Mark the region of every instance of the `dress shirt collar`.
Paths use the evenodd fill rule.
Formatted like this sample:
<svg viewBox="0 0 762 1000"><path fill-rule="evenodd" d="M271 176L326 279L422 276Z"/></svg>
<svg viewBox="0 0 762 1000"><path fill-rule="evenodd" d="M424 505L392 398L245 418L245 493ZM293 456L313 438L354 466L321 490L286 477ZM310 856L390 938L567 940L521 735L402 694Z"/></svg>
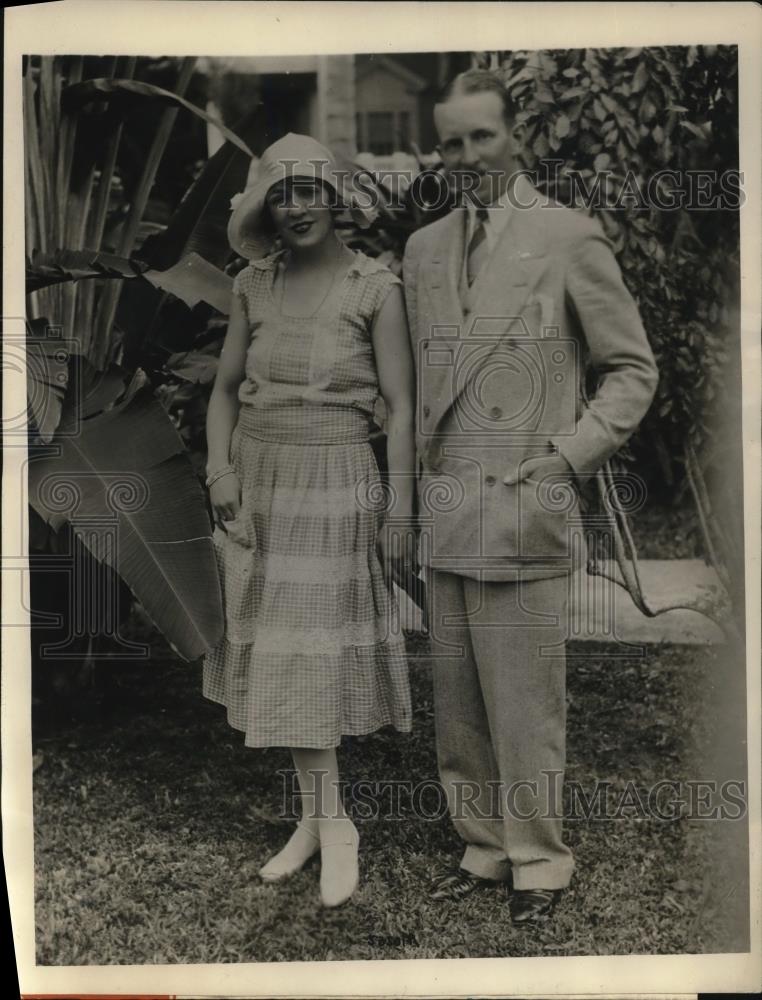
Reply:
<svg viewBox="0 0 762 1000"><path fill-rule="evenodd" d="M491 249L508 223L513 206L506 191L492 206L487 206L488 217L485 221L485 231ZM476 207L470 199L466 204L468 215L468 222L467 245L478 223L476 212Z"/></svg>

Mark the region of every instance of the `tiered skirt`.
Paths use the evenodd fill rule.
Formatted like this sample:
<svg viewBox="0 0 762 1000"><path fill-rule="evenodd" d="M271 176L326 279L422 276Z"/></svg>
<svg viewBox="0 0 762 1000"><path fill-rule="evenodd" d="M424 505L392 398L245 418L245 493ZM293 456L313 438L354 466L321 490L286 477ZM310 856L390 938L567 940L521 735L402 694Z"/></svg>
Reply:
<svg viewBox="0 0 762 1000"><path fill-rule="evenodd" d="M223 594L226 628L222 641L204 658L203 694L226 707L229 725L245 734L246 746L337 747L343 735L367 734L388 725L406 733L411 728L411 709L405 648L395 597L387 586L375 546L382 517L383 494L364 416L356 411L269 411L260 414L243 405L231 442L231 458L242 487L242 508L225 533L217 526L213 536Z"/></svg>

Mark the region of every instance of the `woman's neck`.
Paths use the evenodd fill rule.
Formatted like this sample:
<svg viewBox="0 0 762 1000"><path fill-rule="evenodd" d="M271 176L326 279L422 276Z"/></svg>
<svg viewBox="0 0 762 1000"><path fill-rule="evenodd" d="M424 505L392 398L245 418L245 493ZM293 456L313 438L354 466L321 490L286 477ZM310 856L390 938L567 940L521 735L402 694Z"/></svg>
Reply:
<svg viewBox="0 0 762 1000"><path fill-rule="evenodd" d="M340 258L346 255L348 249L337 237L329 237L314 247L297 249L288 247L288 262L290 270L300 270L304 268L323 268L330 269L337 265Z"/></svg>

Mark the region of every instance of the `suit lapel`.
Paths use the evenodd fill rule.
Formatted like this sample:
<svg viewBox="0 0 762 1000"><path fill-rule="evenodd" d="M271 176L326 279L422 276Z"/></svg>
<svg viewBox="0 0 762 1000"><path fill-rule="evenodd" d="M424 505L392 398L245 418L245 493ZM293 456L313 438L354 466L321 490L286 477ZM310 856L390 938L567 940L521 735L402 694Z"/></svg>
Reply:
<svg viewBox="0 0 762 1000"><path fill-rule="evenodd" d="M521 312L532 290L537 283L546 265L547 241L546 227L542 210L536 206L528 209L513 207L511 216L474 288L474 302L468 317L464 317L458 290L458 285L464 250L465 218L461 218L460 227L452 236L449 249L441 246L435 249L436 267L443 267L443 272L433 269L430 293L438 322L452 329L440 331L440 336L463 338L483 336L495 341L489 354L508 336L522 336ZM454 394L453 370L445 366L431 373L427 381L433 427L438 424L465 388L465 383L457 379L458 389ZM441 284L433 275L443 273ZM465 209L458 213L465 217Z"/></svg>
<svg viewBox="0 0 762 1000"><path fill-rule="evenodd" d="M454 209L440 228L428 261L422 266L424 290L428 298L428 308L421 311L420 317L423 321L418 332L419 341L424 341L436 348L436 340L449 341L461 338L465 321L458 288L459 270L463 260L466 216L466 209ZM430 353L425 344L419 342L419 362L427 368L422 374L427 406L435 421L449 405L452 395L452 368Z"/></svg>
<svg viewBox="0 0 762 1000"><path fill-rule="evenodd" d="M425 271L425 287L430 299L435 324L446 326L463 323L463 313L459 292L459 276L463 258L466 220L466 209L456 209L446 218L446 224L441 227ZM429 331L424 336L433 335Z"/></svg>

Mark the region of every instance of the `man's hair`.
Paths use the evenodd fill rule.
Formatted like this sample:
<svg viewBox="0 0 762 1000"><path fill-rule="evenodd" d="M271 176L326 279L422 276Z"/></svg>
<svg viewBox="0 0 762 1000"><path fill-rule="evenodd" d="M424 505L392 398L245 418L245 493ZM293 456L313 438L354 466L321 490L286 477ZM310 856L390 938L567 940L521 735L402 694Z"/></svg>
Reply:
<svg viewBox="0 0 762 1000"><path fill-rule="evenodd" d="M454 97L476 93L488 92L495 93L500 99L503 105L503 117L508 125L513 125L516 119L517 109L501 78L492 71L480 69L470 69L455 76L440 92L435 103L442 104Z"/></svg>

